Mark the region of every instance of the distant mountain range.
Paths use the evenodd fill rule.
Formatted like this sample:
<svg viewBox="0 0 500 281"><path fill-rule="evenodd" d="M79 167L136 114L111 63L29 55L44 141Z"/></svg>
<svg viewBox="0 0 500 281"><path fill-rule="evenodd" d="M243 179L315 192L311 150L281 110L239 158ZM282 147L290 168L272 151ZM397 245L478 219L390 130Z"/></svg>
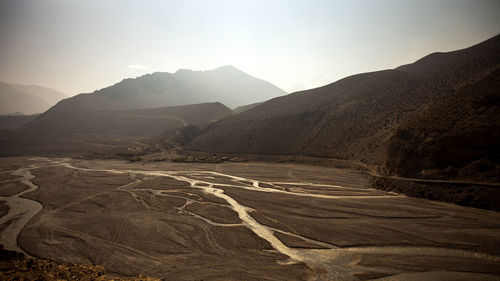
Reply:
<svg viewBox="0 0 500 281"><path fill-rule="evenodd" d="M42 114L28 118L0 118L0 129L12 129L16 131L4 131L0 137L4 149L7 154L25 153L27 149L31 151L57 153L65 147L64 151L91 151L93 147L108 147L121 142L122 139L151 137L175 132L179 128L189 125L196 127L197 131L209 124L232 114L232 110L220 102L233 106L244 105L287 94L270 83L251 76L231 66L225 66L213 70L203 71L180 70L175 73L153 73L133 79L126 79L112 86L87 94L82 94L63 100Z"/></svg>
<svg viewBox="0 0 500 281"><path fill-rule="evenodd" d="M500 35L469 48L447 53L433 53L411 64L392 69L354 75L322 87L285 95L283 91L269 83L251 76L231 66L227 66L208 71L179 70L175 73L155 73L124 81L90 94L81 94L62 101L15 132L5 131L0 141L5 151L37 151L33 141L42 141L44 146L58 152L63 145L70 151L77 146L68 143L76 142L93 150L97 138L101 140L99 147L107 147L124 136L146 138L165 144L172 140L171 146L183 145L185 149L214 153L289 155L300 155L360 161L376 166L381 174L423 178L468 178L486 181L500 181L500 117ZM18 91L16 87L7 86L13 91ZM53 146L56 139L61 145ZM227 106L238 107L232 111Z"/></svg>
<svg viewBox="0 0 500 281"><path fill-rule="evenodd" d="M153 136L163 131L188 124L202 126L231 114L231 110L219 102L235 105L244 104L282 95L286 93L268 82L255 78L231 66L226 66L208 71L202 71L180 70L173 74L169 73L155 73L146 75L133 79L126 79L114 85L89 94L81 94L64 100L41 115L20 130L23 134L35 134L40 137L45 137L82 133L137 135L142 136Z"/></svg>
<svg viewBox="0 0 500 281"><path fill-rule="evenodd" d="M55 109L68 111L79 110L119 110L138 109L168 106L174 106L212 102L220 102L229 107L234 107L258 102L286 94L287 93L268 82L253 77L232 66L225 66L212 70L204 71L180 70L174 73L158 72L146 75L133 79L126 79L112 86L94 92L90 94L81 94L66 100Z"/></svg>
<svg viewBox="0 0 500 281"><path fill-rule="evenodd" d="M53 89L43 87L34 85L28 86L0 82L0 115L29 115L44 112L59 101L67 97L66 95Z"/></svg>
<svg viewBox="0 0 500 281"><path fill-rule="evenodd" d="M413 63L393 69L354 75L325 86L272 99L239 114L227 117L209 126L186 147L190 149L213 152L265 154L288 154L358 160L378 165L382 173L424 177L432 173L434 177L445 176L447 168L457 174L466 173L466 169L485 169L487 174L495 178L499 169L499 101L500 89L498 75L500 64L500 35L469 48L447 53L433 53Z"/></svg>

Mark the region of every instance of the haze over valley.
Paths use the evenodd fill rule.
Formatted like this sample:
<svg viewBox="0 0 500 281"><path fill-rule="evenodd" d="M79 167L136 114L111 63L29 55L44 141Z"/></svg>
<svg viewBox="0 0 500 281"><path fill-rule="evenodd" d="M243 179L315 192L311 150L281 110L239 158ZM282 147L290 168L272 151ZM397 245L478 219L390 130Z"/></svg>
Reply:
<svg viewBox="0 0 500 281"><path fill-rule="evenodd" d="M55 0L45 2L8 0L0 5L0 38L6 39L0 48L0 203L1 280L442 280L500 280L500 16L500 6L496 1L479 1L474 5L466 1L294 1L252 2L152 1L67 2ZM50 85L66 93L36 85Z"/></svg>
<svg viewBox="0 0 500 281"><path fill-rule="evenodd" d="M55 90L34 85L28 86L4 83L0 81L0 100L1 102L0 115L27 115L38 114L44 112L61 100L67 97L66 95Z"/></svg>

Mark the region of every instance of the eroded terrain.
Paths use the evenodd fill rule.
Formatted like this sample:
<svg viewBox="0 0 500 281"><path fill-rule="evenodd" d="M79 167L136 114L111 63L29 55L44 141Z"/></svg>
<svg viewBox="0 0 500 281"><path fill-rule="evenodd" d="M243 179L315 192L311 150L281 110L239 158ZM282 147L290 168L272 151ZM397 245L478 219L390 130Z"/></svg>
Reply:
<svg viewBox="0 0 500 281"><path fill-rule="evenodd" d="M89 161L65 159L13 158L0 160L2 215L0 222L1 242L8 249L19 250L33 256L69 263L95 264L104 266L108 271L123 275L143 274L174 280L361 280L370 279L393 280L471 280L500 280L500 215L495 212L412 198L368 188L369 178L361 173L345 170L295 165L248 163L214 164L152 163L144 164L117 161ZM39 201L44 208L35 208Z"/></svg>

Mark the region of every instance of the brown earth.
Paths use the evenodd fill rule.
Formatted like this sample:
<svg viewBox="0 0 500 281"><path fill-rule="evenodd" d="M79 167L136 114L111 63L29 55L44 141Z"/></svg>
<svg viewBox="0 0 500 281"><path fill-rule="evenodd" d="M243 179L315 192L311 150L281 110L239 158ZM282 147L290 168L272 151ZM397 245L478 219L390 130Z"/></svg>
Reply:
<svg viewBox="0 0 500 281"><path fill-rule="evenodd" d="M178 129L188 124L201 127L231 114L231 110L220 103L206 103L182 106L128 110L97 110L84 108L74 109L66 109L60 106L55 106L20 129L15 131L8 130L0 131L0 155L4 156L15 155L79 155L106 151L121 150L131 155L140 154L144 154L143 150L150 146L141 142L148 138L161 134L166 131Z"/></svg>
<svg viewBox="0 0 500 281"><path fill-rule="evenodd" d="M483 277L495 280L500 260L500 229L498 213L402 196L369 188L371 176L351 170L289 164L237 163L218 164L168 163L163 162L135 163L120 161L70 160L76 168L61 166L47 166L32 170L39 188L26 196L41 201L44 207L25 227L19 237L20 247L30 255L64 264L102 265L106 271L123 276L145 275L170 280L226 280L235 278L245 280L308 280L313 277L342 276L341 280L364 280L377 277L399 276L399 281L412 274L423 274L420 279L429 274L433 278L456 276L453 280L467 280ZM303 254L318 250L315 260L289 264L289 257L279 252L266 240L244 225L227 201L201 189L211 185L246 208L249 214L263 227L268 227L283 244ZM200 181L197 188L184 179ZM179 178L160 176L168 173ZM256 179L261 188L254 188ZM17 162L34 163L25 159Z"/></svg>
<svg viewBox="0 0 500 281"><path fill-rule="evenodd" d="M136 277L121 277L107 274L102 266L90 265L67 264L57 263L53 261L37 259L38 258L29 258L22 254L5 250L0 246L0 279L7 281L22 280L57 280L92 281L96 280L103 281L107 280L126 281L159 281L160 279L142 276Z"/></svg>
<svg viewBox="0 0 500 281"><path fill-rule="evenodd" d="M6 183L2 183L2 185L0 187L0 196L11 196L23 191L27 189L26 185L23 184L18 182L8 182Z"/></svg>
<svg viewBox="0 0 500 281"><path fill-rule="evenodd" d="M289 280L307 273L307 268L303 265L280 266L274 261L285 258L281 255L260 250L270 249L269 244L255 236L243 226L224 228L209 225L198 219L189 215L179 215L177 208L183 204L184 198L190 198L216 206L221 203L210 201L210 196L196 197L197 190L192 191L154 181L154 176L150 184L147 178L129 193L114 188L134 181L127 176L110 176L105 173L76 171L64 168L47 168L33 171L37 178L33 181L41 187L29 196L44 203L44 208L24 230L20 237L21 246L30 254L47 259L54 259L59 262L84 264L91 263L103 265L108 271L125 275L133 275L144 274L174 280L190 280L194 279L219 280L235 275L248 280ZM207 210L194 208L190 210L201 215L224 215L213 219L222 222L235 221L231 212L225 214L223 206L220 211ZM150 187L171 192L173 187L177 192L168 196L154 196L149 192L139 190ZM54 236L64 244L53 243ZM266 272L269 276L261 276L261 272Z"/></svg>
<svg viewBox="0 0 500 281"><path fill-rule="evenodd" d="M386 169L396 174L407 177L428 178L456 178L480 181L500 182L500 149L498 145L500 141L500 111L500 68L474 83L448 95L429 107L407 122L401 125L389 141L389 149L386 165Z"/></svg>
<svg viewBox="0 0 500 281"><path fill-rule="evenodd" d="M0 217L2 217L8 213L9 208L6 203L5 201L1 201L0 199Z"/></svg>
<svg viewBox="0 0 500 281"><path fill-rule="evenodd" d="M19 129L28 123L34 120L37 116L38 115L3 115L5 116L0 115L0 130L14 130Z"/></svg>
<svg viewBox="0 0 500 281"><path fill-rule="evenodd" d="M454 203L460 205L489 210L500 211L500 203L497 198L500 198L500 186L459 182L429 182L417 181L409 179L400 179L384 178L380 177L373 180L372 187L382 190L395 192L407 195L412 197L423 198L437 201Z"/></svg>
<svg viewBox="0 0 500 281"><path fill-rule="evenodd" d="M469 48L447 53L433 53L413 63L393 69L354 75L322 87L275 98L239 114L227 117L211 125L187 145L188 149L223 153L296 155L324 157L362 161L379 167L380 171L386 174L420 175L422 168L435 171L426 175L433 178L443 175L449 178L459 178L463 176L468 178L487 177L498 174L499 162L496 145L499 141L498 130L498 69L500 65L500 35ZM445 172L448 166L462 169L455 174ZM413 162L414 158L432 163L428 166ZM440 128L453 128L450 132L441 133ZM459 159L449 156L457 154L468 159ZM416 150L420 155L414 156L409 153ZM418 139L411 139L416 134ZM406 136L402 133L409 131Z"/></svg>

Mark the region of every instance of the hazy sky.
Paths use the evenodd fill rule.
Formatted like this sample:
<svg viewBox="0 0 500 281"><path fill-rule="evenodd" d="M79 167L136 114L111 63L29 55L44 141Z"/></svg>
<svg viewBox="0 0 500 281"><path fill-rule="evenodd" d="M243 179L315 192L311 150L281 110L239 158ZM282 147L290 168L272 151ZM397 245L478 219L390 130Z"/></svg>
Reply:
<svg viewBox="0 0 500 281"><path fill-rule="evenodd" d="M71 95L83 92L90 92L115 83L123 79L157 71L175 72L179 68L206 70L229 64L257 77L271 82L289 92L323 85L352 74L396 67L411 62L434 51L449 51L469 46L500 33L500 0L472 0L467 1L411 0L322 1L308 0L193 1L99 0L0 0L0 80L25 84L37 84L55 88Z"/></svg>

